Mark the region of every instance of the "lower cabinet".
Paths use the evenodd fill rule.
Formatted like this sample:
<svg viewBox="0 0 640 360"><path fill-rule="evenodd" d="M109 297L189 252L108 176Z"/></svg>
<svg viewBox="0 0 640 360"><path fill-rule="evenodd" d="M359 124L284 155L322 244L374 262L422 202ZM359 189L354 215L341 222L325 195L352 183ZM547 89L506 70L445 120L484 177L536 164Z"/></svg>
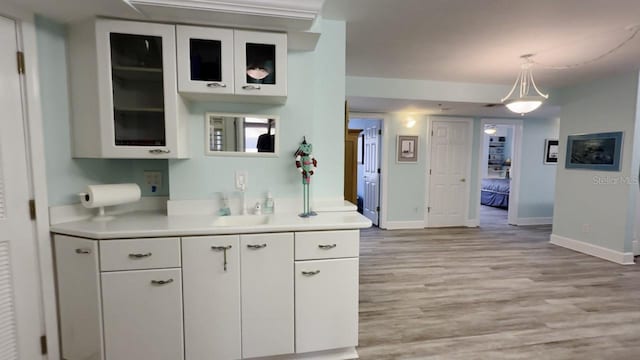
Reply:
<svg viewBox="0 0 640 360"><path fill-rule="evenodd" d="M157 270L107 272L101 274L105 356L106 360L138 360L143 359L166 360L176 360L183 359L182 304L181 269L161 269Z"/></svg>
<svg viewBox="0 0 640 360"><path fill-rule="evenodd" d="M298 261L295 265L295 291L296 353L302 353L357 346L358 342L358 284L359 262L357 258L318 260L308 261Z"/></svg>
<svg viewBox="0 0 640 360"><path fill-rule="evenodd" d="M239 235L221 236L191 237L182 239L184 312L185 340L185 360L200 360L213 359L228 360L241 358L241 317Z"/></svg>
<svg viewBox="0 0 640 360"><path fill-rule="evenodd" d="M240 235L241 259L242 329L242 354L244 358L258 357L294 353L294 288L293 275L294 238L293 233Z"/></svg>

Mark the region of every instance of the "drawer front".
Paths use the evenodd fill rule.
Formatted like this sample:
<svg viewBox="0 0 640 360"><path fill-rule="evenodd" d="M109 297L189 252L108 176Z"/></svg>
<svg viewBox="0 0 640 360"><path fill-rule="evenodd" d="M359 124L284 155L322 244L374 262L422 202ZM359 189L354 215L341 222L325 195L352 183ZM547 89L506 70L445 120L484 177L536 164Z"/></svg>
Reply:
<svg viewBox="0 0 640 360"><path fill-rule="evenodd" d="M307 232L297 232L295 235L295 260L301 260L324 259L334 258L359 257L359 230L346 230L344 231L329 231Z"/></svg>
<svg viewBox="0 0 640 360"><path fill-rule="evenodd" d="M100 267L101 271L108 271L163 268L180 267L181 263L180 258L180 243L179 238L155 238L151 239L134 239L112 240L104 240L100 241Z"/></svg>

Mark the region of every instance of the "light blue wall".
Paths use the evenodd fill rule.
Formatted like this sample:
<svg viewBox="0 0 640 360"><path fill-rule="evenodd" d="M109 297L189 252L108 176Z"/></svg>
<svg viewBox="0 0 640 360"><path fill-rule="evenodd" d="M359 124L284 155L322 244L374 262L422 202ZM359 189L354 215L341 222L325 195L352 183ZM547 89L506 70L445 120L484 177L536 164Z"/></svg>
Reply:
<svg viewBox="0 0 640 360"><path fill-rule="evenodd" d="M561 114L560 129L560 148L556 186L553 234L622 252L631 251L631 242L633 238L632 224L635 213L635 205L634 194L637 184L621 183L598 184L597 177L606 178L630 179L638 173L638 148L636 135L638 122L638 71L607 79L602 79L565 89L561 93L563 106ZM621 172L606 172L577 169L565 169L567 135L611 131L624 131L621 168ZM583 231L584 224L591 226L591 231Z"/></svg>
<svg viewBox="0 0 640 360"><path fill-rule="evenodd" d="M249 173L247 194L252 197L264 196L267 191L271 191L274 197L300 197L302 192L301 175L295 167L294 154L304 135L313 146L313 153L318 161L317 173L312 177L311 194L317 198L343 198L344 126L345 74L345 44L346 28L344 22L319 19L318 29L322 34L314 52L288 52L288 98L285 105L237 104L210 102L190 103L190 143L192 158L185 160L171 160L169 164L170 184L170 196L172 200L199 199L208 199L218 196L219 192L234 192L234 172L245 170ZM213 156L205 156L204 112L228 112L253 113L280 116L280 156L276 158L252 158Z"/></svg>
<svg viewBox="0 0 640 360"><path fill-rule="evenodd" d="M67 39L65 26L42 17L36 17L38 63L45 141L45 150L47 181L50 206L78 203L76 193L83 191L87 184L134 182L140 184L145 195L168 195L167 161L159 160L121 160L71 159L70 104L68 82ZM143 184L143 170L161 171L164 175L162 188L156 193L152 194Z"/></svg>

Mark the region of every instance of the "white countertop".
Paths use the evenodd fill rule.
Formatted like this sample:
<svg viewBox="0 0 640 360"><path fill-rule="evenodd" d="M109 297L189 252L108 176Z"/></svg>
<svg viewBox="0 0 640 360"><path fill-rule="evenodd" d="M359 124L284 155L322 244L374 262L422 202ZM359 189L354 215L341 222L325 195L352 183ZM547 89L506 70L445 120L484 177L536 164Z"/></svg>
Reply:
<svg viewBox="0 0 640 360"><path fill-rule="evenodd" d="M264 224L248 226L214 226L217 216L201 215L177 215L167 216L163 211L142 211L128 213L116 216L113 220L103 222L99 221L85 220L55 224L51 228L51 232L61 234L96 239L138 238L143 237L186 236L232 234L301 231L351 229L367 228L371 226L371 221L355 211L337 212L319 212L317 216L302 219L295 214L274 214L268 216L268 221Z"/></svg>

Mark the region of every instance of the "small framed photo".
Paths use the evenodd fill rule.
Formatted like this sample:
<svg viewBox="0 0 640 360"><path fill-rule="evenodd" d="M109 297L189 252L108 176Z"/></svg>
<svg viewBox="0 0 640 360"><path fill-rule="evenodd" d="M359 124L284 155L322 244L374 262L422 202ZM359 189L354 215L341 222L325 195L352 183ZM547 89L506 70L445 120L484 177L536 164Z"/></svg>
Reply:
<svg viewBox="0 0 640 360"><path fill-rule="evenodd" d="M623 132L608 132L601 133L574 135L568 136L565 168L570 169L585 169L605 171L620 171L622 143L623 139Z"/></svg>
<svg viewBox="0 0 640 360"><path fill-rule="evenodd" d="M559 140L557 139L546 139L545 141L544 164L557 164L558 160Z"/></svg>
<svg viewBox="0 0 640 360"><path fill-rule="evenodd" d="M397 139L397 163L413 163L417 162L418 158L418 144L419 136L413 136L399 135Z"/></svg>

